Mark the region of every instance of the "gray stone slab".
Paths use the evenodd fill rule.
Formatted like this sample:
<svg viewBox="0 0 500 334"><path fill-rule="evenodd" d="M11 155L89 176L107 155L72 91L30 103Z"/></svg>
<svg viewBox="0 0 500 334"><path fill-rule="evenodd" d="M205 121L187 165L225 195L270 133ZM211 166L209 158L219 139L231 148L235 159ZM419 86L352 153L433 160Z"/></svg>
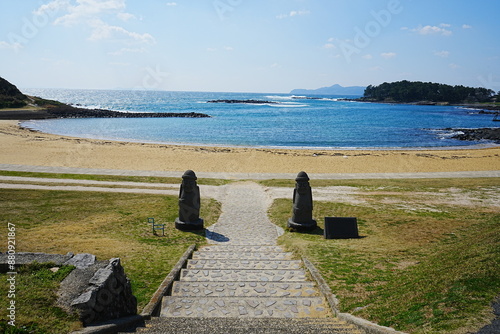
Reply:
<svg viewBox="0 0 500 334"><path fill-rule="evenodd" d="M322 297L269 298L249 297L228 298L208 297L164 297L162 305L161 317L203 317L207 318L218 317L286 318L321 318L330 316L329 308L325 303Z"/></svg>
<svg viewBox="0 0 500 334"><path fill-rule="evenodd" d="M367 334L363 331L358 329L354 326L335 318L298 319L248 318L156 318L147 322L147 328L141 329L137 332L152 334L271 334Z"/></svg>
<svg viewBox="0 0 500 334"><path fill-rule="evenodd" d="M193 254L193 259L230 259L253 260L292 260L292 253L285 252L281 253L274 253L250 252L246 253L232 252L197 252Z"/></svg>
<svg viewBox="0 0 500 334"><path fill-rule="evenodd" d="M242 282L248 281L265 282L301 282L307 279L304 270L236 270L232 269L220 270L210 270L204 269L200 270L190 269L182 269L180 277L180 281L208 281L229 282L233 281Z"/></svg>
<svg viewBox="0 0 500 334"><path fill-rule="evenodd" d="M214 251L217 252L241 252L239 253L248 252L284 252L283 248L279 246L259 245L227 245L221 244L223 245L215 245L207 246L200 248L200 252Z"/></svg>
<svg viewBox="0 0 500 334"><path fill-rule="evenodd" d="M189 260L187 265L187 269L272 269L283 269L287 270L296 269L300 269L302 265L301 261L297 260L257 260L219 259L213 260Z"/></svg>
<svg viewBox="0 0 500 334"><path fill-rule="evenodd" d="M172 296L195 297L205 296L216 297L305 297L320 296L319 292L316 288L314 283L309 281L297 283L283 282L194 282L178 281L174 283L172 290Z"/></svg>

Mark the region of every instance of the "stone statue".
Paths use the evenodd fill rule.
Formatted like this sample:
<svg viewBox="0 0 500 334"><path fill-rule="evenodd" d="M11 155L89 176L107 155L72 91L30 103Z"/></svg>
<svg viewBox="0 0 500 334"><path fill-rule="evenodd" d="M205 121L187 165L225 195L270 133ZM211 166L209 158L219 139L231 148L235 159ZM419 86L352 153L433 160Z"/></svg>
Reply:
<svg viewBox="0 0 500 334"><path fill-rule="evenodd" d="M196 230L203 229L204 221L199 217L200 209L200 191L196 182L197 178L195 174L192 170L187 170L182 177L182 182L180 187L179 200L179 216L175 221L175 227L180 230Z"/></svg>
<svg viewBox="0 0 500 334"><path fill-rule="evenodd" d="M313 204L312 195L312 191L309 182L309 176L302 170L297 176L295 180L296 184L293 195L293 216L288 221L288 227L289 227L298 231L311 231L317 226L317 222L312 217Z"/></svg>

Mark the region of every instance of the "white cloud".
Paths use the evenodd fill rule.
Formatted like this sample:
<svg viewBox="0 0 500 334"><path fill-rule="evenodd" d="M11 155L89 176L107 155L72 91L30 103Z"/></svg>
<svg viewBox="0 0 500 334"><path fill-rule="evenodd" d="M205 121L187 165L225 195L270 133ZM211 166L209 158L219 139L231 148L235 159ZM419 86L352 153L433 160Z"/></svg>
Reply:
<svg viewBox="0 0 500 334"><path fill-rule="evenodd" d="M8 50L12 50L17 51L22 48L22 45L19 43L9 43L4 41L0 41L0 50L4 49Z"/></svg>
<svg viewBox="0 0 500 334"><path fill-rule="evenodd" d="M323 48L328 49L336 49L336 46L335 45L331 43L328 43L324 45Z"/></svg>
<svg viewBox="0 0 500 334"><path fill-rule="evenodd" d="M450 53L451 52L447 51L443 50L443 51L434 52L434 55L444 58L445 58L449 57Z"/></svg>
<svg viewBox="0 0 500 334"><path fill-rule="evenodd" d="M136 18L135 15L129 13L121 12L123 13L118 13L117 16L120 20L125 21L125 22L131 19L135 19Z"/></svg>
<svg viewBox="0 0 500 334"><path fill-rule="evenodd" d="M380 66L374 66L376 67L372 67L371 66L370 71L380 71L384 69Z"/></svg>
<svg viewBox="0 0 500 334"><path fill-rule="evenodd" d="M224 50L229 51L233 51L234 49L234 48L230 46L226 46L225 45Z"/></svg>
<svg viewBox="0 0 500 334"><path fill-rule="evenodd" d="M89 19L93 19L102 13L117 12L121 12L126 8L125 0L106 0L102 1L96 0L77 0L78 5L73 6L69 4L66 8L69 14L60 17L55 20L55 24L60 24L69 26L74 25L78 23L84 22ZM62 0L54 0L59 2Z"/></svg>
<svg viewBox="0 0 500 334"><path fill-rule="evenodd" d="M86 25L91 28L91 34L88 39L92 41L111 39L140 43L154 44L155 40L151 34L147 33L139 33L130 31L123 27L109 24L103 21L102 16L111 14L125 22L136 18L135 15L126 12L126 0L75 0L75 4L71 4L69 0L54 0L41 6L35 11L35 15L40 15L48 13L55 17L54 24L67 26Z"/></svg>
<svg viewBox="0 0 500 334"><path fill-rule="evenodd" d="M451 27L451 24L442 23L441 22L440 27L444 28L448 28Z"/></svg>
<svg viewBox="0 0 500 334"><path fill-rule="evenodd" d="M289 17L300 16L309 15L310 13L310 11L308 10L301 10L297 11L293 10L295 11L291 11L287 14L281 14L276 16L276 18L281 19L287 18Z"/></svg>
<svg viewBox="0 0 500 334"><path fill-rule="evenodd" d="M429 26L431 25L424 26L420 26L416 28L411 30L412 31L422 35L428 35L439 34L444 36L448 36L452 35L452 30L444 29L450 25L442 24L439 26Z"/></svg>
<svg viewBox="0 0 500 334"><path fill-rule="evenodd" d="M154 44L155 40L150 34L146 33L142 34L131 32L127 30L122 27L110 25L98 19L96 20L92 20L89 24L93 29L91 36L90 35L89 40L93 41L109 39L123 39L124 37L141 43Z"/></svg>
<svg viewBox="0 0 500 334"><path fill-rule="evenodd" d="M177 6L177 3L175 2L169 2L165 5L170 6Z"/></svg>
<svg viewBox="0 0 500 334"><path fill-rule="evenodd" d="M364 59L369 60L373 59L373 56L371 54L367 54L361 57Z"/></svg>
<svg viewBox="0 0 500 334"><path fill-rule="evenodd" d="M385 58L386 59L390 59L396 57L397 54L393 52L388 52L386 53L381 53L381 57Z"/></svg>
<svg viewBox="0 0 500 334"><path fill-rule="evenodd" d="M147 50L144 48L134 48L136 49L130 48L123 48L117 51L108 53L109 55L118 56L122 55L126 53L145 53Z"/></svg>
<svg viewBox="0 0 500 334"><path fill-rule="evenodd" d="M460 68L460 66L454 63L450 63L452 64L449 64L449 67L452 69L456 69Z"/></svg>
<svg viewBox="0 0 500 334"><path fill-rule="evenodd" d="M473 27L472 26L467 24L463 24L462 27L464 29L472 29Z"/></svg>
<svg viewBox="0 0 500 334"><path fill-rule="evenodd" d="M218 50L215 48L207 48L208 53L209 52L214 52Z"/></svg>
<svg viewBox="0 0 500 334"><path fill-rule="evenodd" d="M62 10L66 10L70 5L68 0L55 0L43 5L42 5L36 10L32 14L39 15L45 15L43 14L55 15L58 11Z"/></svg>
<svg viewBox="0 0 500 334"><path fill-rule="evenodd" d="M306 10L307 11L291 11L289 15L291 16L289 17L297 16L301 16L310 14L310 11Z"/></svg>

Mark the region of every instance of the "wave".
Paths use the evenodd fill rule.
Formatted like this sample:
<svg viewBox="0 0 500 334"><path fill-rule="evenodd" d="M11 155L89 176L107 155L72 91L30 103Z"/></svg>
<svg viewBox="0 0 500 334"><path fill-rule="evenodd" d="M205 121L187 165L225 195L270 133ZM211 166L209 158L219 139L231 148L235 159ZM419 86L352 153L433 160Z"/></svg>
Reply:
<svg viewBox="0 0 500 334"><path fill-rule="evenodd" d="M306 104L290 103L282 103L278 104L270 104L268 105L272 107L287 108L299 108L306 107L310 106Z"/></svg>
<svg viewBox="0 0 500 334"><path fill-rule="evenodd" d="M464 134L465 133L459 130L449 129L423 129L435 134L435 136L441 140L446 140L451 139L455 136Z"/></svg>
<svg viewBox="0 0 500 334"><path fill-rule="evenodd" d="M339 98L335 98L317 97L313 97L300 95L282 96L281 96L270 95L265 97L269 99L282 100L313 100L328 101L332 101L336 102L339 101Z"/></svg>
<svg viewBox="0 0 500 334"><path fill-rule="evenodd" d="M295 96L291 95L293 96L283 96L273 95L269 95L264 97L268 98L266 99L281 100L291 100L295 98Z"/></svg>

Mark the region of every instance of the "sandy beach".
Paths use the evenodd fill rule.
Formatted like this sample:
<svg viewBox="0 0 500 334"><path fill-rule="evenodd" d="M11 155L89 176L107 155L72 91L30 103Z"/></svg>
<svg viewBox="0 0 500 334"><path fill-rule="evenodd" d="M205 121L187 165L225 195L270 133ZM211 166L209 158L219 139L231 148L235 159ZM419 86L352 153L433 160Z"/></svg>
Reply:
<svg viewBox="0 0 500 334"><path fill-rule="evenodd" d="M395 173L477 171L491 171L500 169L500 147L477 149L387 150L310 150L259 148L233 148L201 147L161 144L134 143L75 138L37 132L21 128L17 120L0 121L0 163L40 166L49 166L160 171L182 171L190 169L200 172L255 173L295 173L302 170L312 173Z"/></svg>

